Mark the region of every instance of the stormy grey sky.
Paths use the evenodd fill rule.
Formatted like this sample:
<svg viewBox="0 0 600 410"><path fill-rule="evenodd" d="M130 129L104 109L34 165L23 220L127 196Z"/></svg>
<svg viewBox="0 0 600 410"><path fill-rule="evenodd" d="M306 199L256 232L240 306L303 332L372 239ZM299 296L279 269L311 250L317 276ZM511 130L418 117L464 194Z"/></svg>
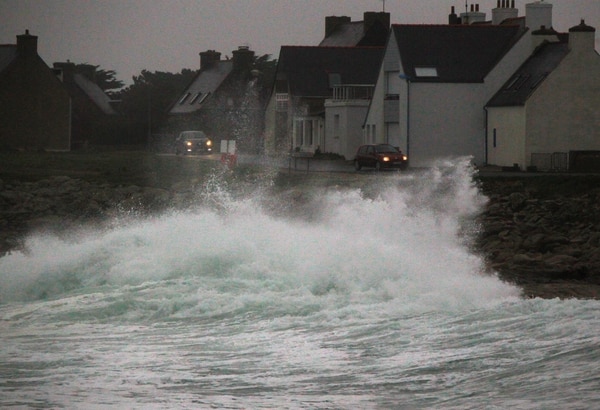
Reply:
<svg viewBox="0 0 600 410"><path fill-rule="evenodd" d="M209 49L220 51L224 57L241 45L248 45L259 55L270 54L277 59L280 45L318 45L324 34L324 17L331 15L347 15L354 21L362 19L363 11L382 11L384 4L383 0L0 0L0 44L15 44L17 35L29 29L30 33L38 36L38 52L48 65L60 60L92 64L117 71L117 78L129 84L133 75L138 75L142 70L178 72L183 68L197 69L199 65L199 52ZM390 12L392 24L446 24L451 6L456 6L457 12L464 11L465 0L385 0L385 11ZM559 31L566 31L584 18L587 24L596 27L596 49L600 44L600 0L549 0L553 4L554 28ZM478 4L489 20L497 0L468 0L469 4ZM525 14L525 5L534 0L515 0L520 16Z"/></svg>

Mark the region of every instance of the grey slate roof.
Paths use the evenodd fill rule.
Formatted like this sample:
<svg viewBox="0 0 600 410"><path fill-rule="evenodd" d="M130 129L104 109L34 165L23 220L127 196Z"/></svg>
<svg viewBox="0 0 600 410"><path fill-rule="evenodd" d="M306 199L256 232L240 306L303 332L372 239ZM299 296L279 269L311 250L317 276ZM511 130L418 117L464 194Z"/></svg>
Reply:
<svg viewBox="0 0 600 410"><path fill-rule="evenodd" d="M16 45L0 45L0 73L15 59L17 53L17 49Z"/></svg>
<svg viewBox="0 0 600 410"><path fill-rule="evenodd" d="M277 72L286 76L292 95L308 97L328 97L332 95L330 84L330 74L339 75L340 84L375 84L384 51L384 47L321 47L299 46L282 46L280 50Z"/></svg>
<svg viewBox="0 0 600 410"><path fill-rule="evenodd" d="M568 43L544 43L535 50L535 51L490 100L487 105L489 107L512 106L521 106L525 104L527 100L552 71L556 68L569 52Z"/></svg>
<svg viewBox="0 0 600 410"><path fill-rule="evenodd" d="M107 114L115 115L117 113L114 109L110 104L110 99L98 85L90 80L82 74L75 74L73 77L74 81L77 85L98 107L101 111Z"/></svg>
<svg viewBox="0 0 600 410"><path fill-rule="evenodd" d="M183 114L197 111L210 95L215 93L215 92L232 71L233 67L233 60L217 61L207 68L200 70L196 76L178 100L172 107L169 112L172 114Z"/></svg>
<svg viewBox="0 0 600 410"><path fill-rule="evenodd" d="M319 45L319 46L332 47L338 47L347 46L345 47L356 46L361 41L364 35L364 23L361 21L357 22L353 22L339 25L334 31L333 33L323 39Z"/></svg>
<svg viewBox="0 0 600 410"><path fill-rule="evenodd" d="M398 45L404 72L414 82L469 83L483 82L486 76L526 31L517 25L393 25L392 29ZM418 77L414 68L435 68L438 76L432 77Z"/></svg>

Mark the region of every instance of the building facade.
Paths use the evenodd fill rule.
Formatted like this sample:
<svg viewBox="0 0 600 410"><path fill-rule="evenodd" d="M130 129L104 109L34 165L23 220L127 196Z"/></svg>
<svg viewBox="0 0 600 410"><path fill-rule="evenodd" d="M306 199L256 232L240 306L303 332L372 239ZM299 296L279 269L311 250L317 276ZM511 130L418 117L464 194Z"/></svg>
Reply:
<svg viewBox="0 0 600 410"><path fill-rule="evenodd" d="M0 45L0 147L7 149L61 151L71 150L71 99L65 87L37 53L38 37L27 33L17 36L17 45Z"/></svg>
<svg viewBox="0 0 600 410"><path fill-rule="evenodd" d="M582 23L571 28L566 42L553 31L545 28L534 33L536 49L531 56L503 86L487 105L488 116L487 127L487 160L491 165L548 171L558 171L594 168L600 170L600 61L600 56L595 49L595 28Z"/></svg>

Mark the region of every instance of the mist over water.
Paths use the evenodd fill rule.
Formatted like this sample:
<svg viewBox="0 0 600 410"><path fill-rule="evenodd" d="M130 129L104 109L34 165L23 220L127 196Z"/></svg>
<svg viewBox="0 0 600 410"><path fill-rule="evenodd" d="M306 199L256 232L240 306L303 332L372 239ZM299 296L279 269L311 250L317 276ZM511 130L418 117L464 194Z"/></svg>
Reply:
<svg viewBox="0 0 600 410"><path fill-rule="evenodd" d="M600 358L598 338L600 323L597 301L550 301L521 299L519 290L488 272L481 257L470 250L478 229L476 218L486 201L475 184L468 159L443 162L428 172L411 174L357 175L357 183L342 187L306 186L275 188L270 178L250 183L224 183L217 174L198 190L199 201L184 211L172 211L159 216L118 220L105 229L86 229L69 238L50 234L30 236L23 251L0 258L0 381L0 405L153 408L204 407L233 408L479 408L483 405L515 408L584 407L600 403L594 363Z"/></svg>

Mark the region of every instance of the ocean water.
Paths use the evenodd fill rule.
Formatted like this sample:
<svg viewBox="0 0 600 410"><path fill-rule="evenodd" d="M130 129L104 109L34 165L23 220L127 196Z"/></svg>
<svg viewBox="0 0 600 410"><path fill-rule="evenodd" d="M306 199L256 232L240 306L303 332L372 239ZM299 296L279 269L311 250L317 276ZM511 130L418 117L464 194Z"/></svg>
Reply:
<svg viewBox="0 0 600 410"><path fill-rule="evenodd" d="M444 163L424 174L360 175L368 183L360 188L306 188L300 205L293 206L270 192L268 181L242 193L232 186L208 185L202 188L203 201L185 211L174 211L152 218L121 218L105 228L85 228L71 236L39 233L28 238L26 249L0 258L0 408L151 409L197 408L238 409L600 409L600 302L591 300L548 300L523 298L519 290L486 271L483 260L470 249L477 228L474 218L486 201L474 183L467 159Z"/></svg>

